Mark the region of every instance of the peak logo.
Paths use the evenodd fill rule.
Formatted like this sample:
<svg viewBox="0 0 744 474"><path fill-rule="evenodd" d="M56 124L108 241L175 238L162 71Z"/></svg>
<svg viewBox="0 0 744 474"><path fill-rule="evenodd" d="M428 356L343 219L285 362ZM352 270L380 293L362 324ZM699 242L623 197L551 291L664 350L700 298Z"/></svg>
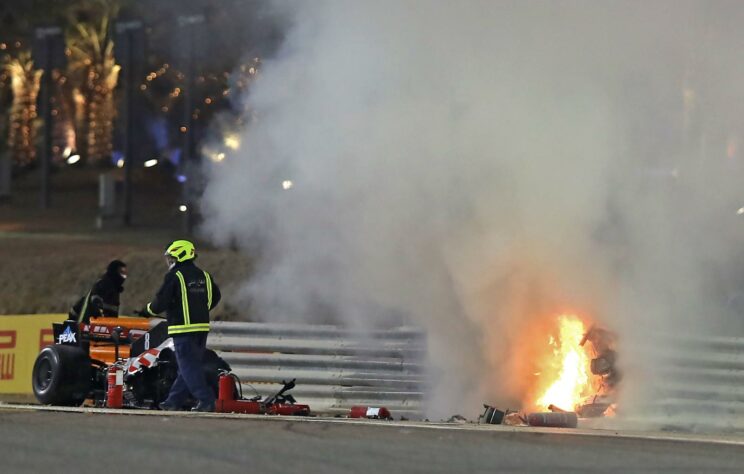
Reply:
<svg viewBox="0 0 744 474"><path fill-rule="evenodd" d="M58 344L77 344L75 331L73 332L71 327L67 326L62 334L58 335Z"/></svg>

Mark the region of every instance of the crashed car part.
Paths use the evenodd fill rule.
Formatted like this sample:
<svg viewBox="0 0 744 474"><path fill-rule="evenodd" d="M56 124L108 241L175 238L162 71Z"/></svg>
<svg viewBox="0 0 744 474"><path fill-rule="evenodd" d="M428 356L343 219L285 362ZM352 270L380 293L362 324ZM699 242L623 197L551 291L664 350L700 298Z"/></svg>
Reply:
<svg viewBox="0 0 744 474"><path fill-rule="evenodd" d="M92 318L90 323L82 324L72 320L51 324L55 343L39 353L32 375L32 385L37 399L41 404L80 405L86 399L92 399L95 406L104 407L107 401L107 376L109 366L116 363L117 349L127 368L133 363L132 359L140 360L139 356L170 341L167 334L167 322L137 318L122 317L118 318ZM153 369L147 368L131 377L125 370L122 407L155 408L158 403L166 398L177 375L177 366L174 351L167 349L158 352ZM220 370L230 370L230 366L211 350L206 350L203 361L206 380L217 396L218 380Z"/></svg>
<svg viewBox="0 0 744 474"><path fill-rule="evenodd" d="M487 424L501 424L506 414L505 412L497 409L484 403L485 412L479 417L479 422Z"/></svg>
<svg viewBox="0 0 744 474"><path fill-rule="evenodd" d="M294 416L310 416L310 409L308 405L296 404L294 397L286 393L295 386L295 378L289 382L282 382L283 386L276 394L261 401L255 398L249 400L235 397L239 393L236 386L240 386L240 381L237 375L224 371L219 375L219 393L216 402L216 412L227 413L260 414Z"/></svg>
<svg viewBox="0 0 744 474"><path fill-rule="evenodd" d="M32 372L32 384L34 393L38 401L43 404L48 404L70 406L80 406L85 399L91 388L91 361L85 351L78 347L55 344L44 348L37 357Z"/></svg>
<svg viewBox="0 0 744 474"><path fill-rule="evenodd" d="M576 428L578 423L578 418L576 413L570 412L542 412L538 413L530 413L527 418L527 421L530 426L543 427L574 428Z"/></svg>
<svg viewBox="0 0 744 474"><path fill-rule="evenodd" d="M172 357L167 357L164 351L174 352L174 345L171 338L166 338L160 345L142 352L136 356L130 358L126 361L124 369L128 378L147 369L157 367L160 363L172 361ZM161 361L161 354L163 354L163 358Z"/></svg>
<svg viewBox="0 0 744 474"><path fill-rule="evenodd" d="M362 418L373 419L392 420L393 418L389 410L385 407L352 406L347 417L353 419Z"/></svg>
<svg viewBox="0 0 744 474"><path fill-rule="evenodd" d="M144 352L128 361L125 368L125 405L132 407L155 408L166 399L178 374L177 362L173 348L172 340L168 339L158 347ZM212 350L206 348L202 362L204 374L207 384L213 391L216 398L219 393L219 376L221 372L230 371L231 367ZM187 400L182 408L189 408L195 400Z"/></svg>
<svg viewBox="0 0 744 474"><path fill-rule="evenodd" d="M614 365L617 357L615 351L607 350L591 361L590 369L593 374L601 376L610 374L614 369Z"/></svg>
<svg viewBox="0 0 744 474"><path fill-rule="evenodd" d="M599 403L595 402L593 403L589 403L579 406L576 411L580 417L587 418L591 418L603 416L608 409L611 405L611 403Z"/></svg>

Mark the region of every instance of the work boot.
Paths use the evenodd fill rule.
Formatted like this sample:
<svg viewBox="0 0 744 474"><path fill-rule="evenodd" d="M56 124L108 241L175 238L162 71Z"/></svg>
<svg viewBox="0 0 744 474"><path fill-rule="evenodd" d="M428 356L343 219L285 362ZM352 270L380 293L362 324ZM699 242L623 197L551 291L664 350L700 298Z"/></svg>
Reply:
<svg viewBox="0 0 744 474"><path fill-rule="evenodd" d="M190 410L193 412L214 412L215 410L215 401L206 402L202 401L199 401L197 405Z"/></svg>
<svg viewBox="0 0 744 474"><path fill-rule="evenodd" d="M159 404L158 407L161 411L183 411L182 408L178 406L172 405L164 401Z"/></svg>

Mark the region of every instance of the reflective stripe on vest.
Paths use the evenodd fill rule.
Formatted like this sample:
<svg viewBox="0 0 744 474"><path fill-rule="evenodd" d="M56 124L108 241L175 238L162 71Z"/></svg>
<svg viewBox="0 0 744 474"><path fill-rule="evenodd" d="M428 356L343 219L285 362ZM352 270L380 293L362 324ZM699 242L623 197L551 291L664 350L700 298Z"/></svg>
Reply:
<svg viewBox="0 0 744 474"><path fill-rule="evenodd" d="M78 316L77 322L79 323L83 321L86 316L86 314L92 291L93 290L89 291L84 300L84 304L82 306L80 314Z"/></svg>
<svg viewBox="0 0 744 474"><path fill-rule="evenodd" d="M209 323L201 323L191 324L190 321L188 295L185 280L180 270L176 275L180 283L182 300L182 308L184 324L169 326L168 329L168 335L198 332L209 332ZM205 272L208 290L208 302L211 307L211 280L206 272Z"/></svg>
<svg viewBox="0 0 744 474"><path fill-rule="evenodd" d="M196 324L185 325L169 326L168 329L168 335L178 334L198 332L208 332L210 328L209 327L209 323L200 323Z"/></svg>
<svg viewBox="0 0 744 474"><path fill-rule="evenodd" d="M180 271L175 273L180 282L182 302L182 307L184 326L189 326L190 324L189 308L187 288L185 283L185 279Z"/></svg>
<svg viewBox="0 0 744 474"><path fill-rule="evenodd" d="M208 306L207 304L208 310L212 310L212 284L210 276L207 272L204 272L204 273L206 280L207 294Z"/></svg>

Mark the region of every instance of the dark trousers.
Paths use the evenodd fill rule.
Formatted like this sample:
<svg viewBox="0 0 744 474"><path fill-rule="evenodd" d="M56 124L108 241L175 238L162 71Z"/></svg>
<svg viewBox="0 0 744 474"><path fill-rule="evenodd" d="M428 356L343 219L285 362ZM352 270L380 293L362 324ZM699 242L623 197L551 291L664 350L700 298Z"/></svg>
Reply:
<svg viewBox="0 0 744 474"><path fill-rule="evenodd" d="M190 395L197 400L204 403L212 403L216 399L213 391L207 385L202 362L206 346L208 332L196 332L172 336L174 343L178 369L178 375L170 390L166 403L173 406L182 406Z"/></svg>

